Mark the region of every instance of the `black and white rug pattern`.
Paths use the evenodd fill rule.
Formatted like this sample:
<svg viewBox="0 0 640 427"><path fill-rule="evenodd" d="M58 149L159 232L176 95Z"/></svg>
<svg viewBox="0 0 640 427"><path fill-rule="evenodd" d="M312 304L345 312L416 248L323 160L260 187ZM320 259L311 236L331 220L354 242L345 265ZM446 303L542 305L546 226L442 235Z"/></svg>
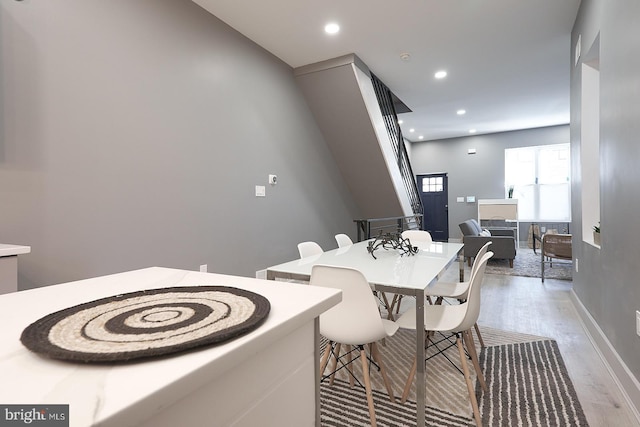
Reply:
<svg viewBox="0 0 640 427"><path fill-rule="evenodd" d="M191 286L154 289L122 294L85 303L49 314L30 325L22 332L21 342L32 351L51 358L80 362L120 362L165 355L226 341L255 329L265 320L270 310L270 302L262 296L246 290L223 286Z"/></svg>
<svg viewBox="0 0 640 427"><path fill-rule="evenodd" d="M365 394L363 389L350 387L348 383L337 380L331 387L325 382L321 383L321 426L341 427L364 426L370 425L370 418ZM393 404L385 392L373 390L373 398L376 411L376 422L379 427L405 427L416 426L416 406L415 402L408 401L402 404L397 400ZM449 413L440 409L427 406L425 413L426 425L440 427L467 427L473 421L466 417Z"/></svg>
<svg viewBox="0 0 640 427"><path fill-rule="evenodd" d="M488 389L486 393L477 388L477 395L484 426L588 426L587 422L555 341L525 334L519 334L481 327L486 346L480 353L481 367L487 381ZM387 340L387 346L379 346L389 375L392 379L397 403L391 403L377 370L371 369L371 376L377 421L379 426L416 426L415 380L407 402L403 406L397 398L401 391L414 355L415 336L402 330ZM426 418L428 426L475 426L463 376L443 357L435 357L427 362L427 403ZM321 385L321 418L323 426L362 426L370 424L367 404L364 389L358 387L350 388L347 382L347 377L338 375L338 379L331 387L326 379ZM446 351L454 362L459 363L455 348ZM359 362L355 367L359 379L361 374L358 369Z"/></svg>
<svg viewBox="0 0 640 427"><path fill-rule="evenodd" d="M521 426L571 426L580 427L588 425L556 342L552 340L537 341L489 347L485 348L480 357L480 364L488 385L488 393L482 394L479 402L484 424L488 426L516 425Z"/></svg>

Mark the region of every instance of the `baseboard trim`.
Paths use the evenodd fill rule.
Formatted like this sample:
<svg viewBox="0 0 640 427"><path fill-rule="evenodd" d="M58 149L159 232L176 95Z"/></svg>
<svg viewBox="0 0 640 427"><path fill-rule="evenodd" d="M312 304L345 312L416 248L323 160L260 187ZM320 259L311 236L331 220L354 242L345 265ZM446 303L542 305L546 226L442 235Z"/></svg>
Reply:
<svg viewBox="0 0 640 427"><path fill-rule="evenodd" d="M613 347L595 320L584 306L573 290L571 290L570 295L573 304L577 312L585 330L589 338L603 362L621 391L631 410L640 424L640 383L629 369Z"/></svg>

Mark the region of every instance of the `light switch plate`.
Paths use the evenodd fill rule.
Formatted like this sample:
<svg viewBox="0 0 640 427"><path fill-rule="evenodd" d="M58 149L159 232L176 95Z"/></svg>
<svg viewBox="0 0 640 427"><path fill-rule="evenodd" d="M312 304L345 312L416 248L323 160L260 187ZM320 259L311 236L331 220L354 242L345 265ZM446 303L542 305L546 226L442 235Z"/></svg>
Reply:
<svg viewBox="0 0 640 427"><path fill-rule="evenodd" d="M265 197L266 195L266 187L264 186L255 185L255 193L256 197Z"/></svg>

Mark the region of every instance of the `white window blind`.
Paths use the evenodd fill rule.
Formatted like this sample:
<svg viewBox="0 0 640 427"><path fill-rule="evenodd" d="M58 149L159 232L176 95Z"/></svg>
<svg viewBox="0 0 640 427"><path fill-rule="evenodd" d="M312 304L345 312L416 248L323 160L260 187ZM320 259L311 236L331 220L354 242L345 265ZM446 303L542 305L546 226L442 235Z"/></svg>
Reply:
<svg viewBox="0 0 640 427"><path fill-rule="evenodd" d="M561 221L566 222L571 222L570 165L570 148L568 143L563 144L505 149L505 197L508 197L509 189L513 188L513 198L518 199L520 221L549 222Z"/></svg>

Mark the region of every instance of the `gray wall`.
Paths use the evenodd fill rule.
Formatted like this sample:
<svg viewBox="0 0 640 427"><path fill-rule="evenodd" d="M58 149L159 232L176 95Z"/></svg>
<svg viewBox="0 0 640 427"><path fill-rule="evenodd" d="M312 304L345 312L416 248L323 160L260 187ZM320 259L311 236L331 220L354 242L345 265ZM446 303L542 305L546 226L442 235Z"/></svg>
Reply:
<svg viewBox="0 0 640 427"><path fill-rule="evenodd" d="M570 140L569 125L557 126L448 139L442 140L411 143L411 161L415 175L435 173L448 173L449 219L449 235L451 239L461 239L461 234L458 224L470 218L477 218L477 203L466 203L466 196L474 196L478 199L497 199L504 198L504 149L509 148L566 143ZM520 223L520 241L526 243L528 224ZM467 154L470 148L476 148L476 154ZM465 197L465 202L461 203L457 202L457 197Z"/></svg>
<svg viewBox="0 0 640 427"><path fill-rule="evenodd" d="M296 243L314 239L326 248L335 247L334 233L345 232L355 237L353 219L360 215L294 79L290 68L190 1L156 0L58 0L21 2L3 1L0 5L0 126L0 242L30 245L33 253L19 257L19 287L23 289L155 265L191 269L207 263L210 271L253 276L256 270L297 257ZM255 198L254 185L266 185L267 198ZM272 188L266 181L270 173L278 174L278 184Z"/></svg>
<svg viewBox="0 0 640 427"><path fill-rule="evenodd" d="M640 75L640 33L640 1L582 0L572 35L572 47L576 44L579 34L582 40L582 52L586 53L600 32L600 186L601 250L582 241L582 218L579 212L581 204L581 175L590 172L580 170L579 159L581 134L581 66L573 67L573 50L571 60L571 138L574 175L573 186L574 257L579 260L579 271L573 275L575 293L636 379L640 378L640 340L635 331L635 311L640 309L640 264L638 260L640 245L640 227L638 223L640 208L640 168L638 164L640 149L638 138L640 134Z"/></svg>

